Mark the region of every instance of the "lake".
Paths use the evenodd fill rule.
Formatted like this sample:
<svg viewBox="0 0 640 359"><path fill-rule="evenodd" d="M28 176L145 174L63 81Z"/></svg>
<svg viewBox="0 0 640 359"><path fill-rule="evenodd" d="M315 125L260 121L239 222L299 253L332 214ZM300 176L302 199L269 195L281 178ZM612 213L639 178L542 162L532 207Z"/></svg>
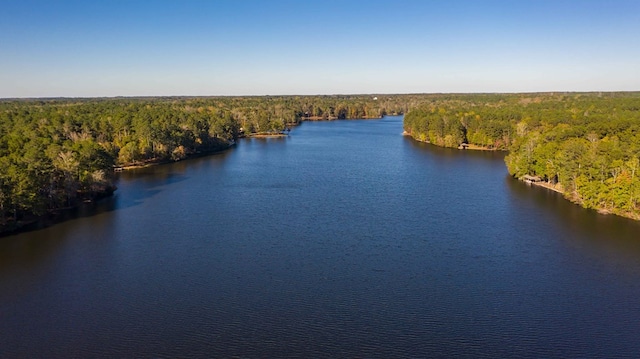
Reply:
<svg viewBox="0 0 640 359"><path fill-rule="evenodd" d="M640 223L623 218L600 215L565 201L559 194L518 182L507 175L503 153L462 151L434 147L402 136L402 116L377 120L305 122L285 138L244 139L226 153L119 174L116 196L79 211L73 218L44 229L0 238L0 357L227 357L250 358L289 357L472 357L476 358L607 357L640 357Z"/></svg>

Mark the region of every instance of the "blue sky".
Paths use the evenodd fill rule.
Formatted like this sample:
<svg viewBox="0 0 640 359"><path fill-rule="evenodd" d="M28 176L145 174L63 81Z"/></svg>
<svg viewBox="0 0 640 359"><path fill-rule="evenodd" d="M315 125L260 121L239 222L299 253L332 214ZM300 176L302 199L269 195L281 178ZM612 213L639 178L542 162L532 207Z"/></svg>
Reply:
<svg viewBox="0 0 640 359"><path fill-rule="evenodd" d="M475 92L594 91L640 91L640 1L636 0L513 0L503 1L441 0L371 0L367 1L309 0L162 0L150 1L116 0L70 1L0 0L0 97L58 97L197 95L241 95Z"/></svg>

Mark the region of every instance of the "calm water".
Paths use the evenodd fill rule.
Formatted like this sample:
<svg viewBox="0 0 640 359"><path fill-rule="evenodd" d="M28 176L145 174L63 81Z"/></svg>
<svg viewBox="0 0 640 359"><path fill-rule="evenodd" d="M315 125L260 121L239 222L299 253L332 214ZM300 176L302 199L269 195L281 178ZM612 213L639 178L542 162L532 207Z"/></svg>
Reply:
<svg viewBox="0 0 640 359"><path fill-rule="evenodd" d="M122 174L116 196L68 221L43 230L0 238L0 357L418 357L640 357L640 223L596 214L568 203L557 194L522 184L507 177L502 154L439 149L402 137L402 118L388 117L380 120L303 123L287 139L245 140L224 154Z"/></svg>

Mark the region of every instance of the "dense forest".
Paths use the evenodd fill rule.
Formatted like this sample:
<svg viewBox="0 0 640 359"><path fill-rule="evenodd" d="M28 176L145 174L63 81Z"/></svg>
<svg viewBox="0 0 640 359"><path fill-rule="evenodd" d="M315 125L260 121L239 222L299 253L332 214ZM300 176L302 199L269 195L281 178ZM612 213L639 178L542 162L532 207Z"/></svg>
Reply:
<svg viewBox="0 0 640 359"><path fill-rule="evenodd" d="M0 232L13 229L36 218L54 214L62 209L72 208L84 201L89 201L114 192L113 175L115 170L123 167L180 160L191 156L223 150L234 144L239 135L277 134L304 120L374 118L389 114L402 113L425 100L425 95L386 95L377 97L376 96L315 96L175 98L38 99L0 100Z"/></svg>
<svg viewBox="0 0 640 359"><path fill-rule="evenodd" d="M583 206L605 213L612 213L640 220L640 93L540 93L499 95L489 94L444 96L417 107L405 115L405 131L414 138L440 146L464 148L468 146L484 149L509 150L505 160L509 174L562 192L566 198Z"/></svg>

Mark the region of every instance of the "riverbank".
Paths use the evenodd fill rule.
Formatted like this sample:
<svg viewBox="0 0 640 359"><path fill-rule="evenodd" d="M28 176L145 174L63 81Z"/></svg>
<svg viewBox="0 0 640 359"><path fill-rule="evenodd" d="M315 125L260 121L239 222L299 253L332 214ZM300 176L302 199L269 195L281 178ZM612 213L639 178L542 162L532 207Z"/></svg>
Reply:
<svg viewBox="0 0 640 359"><path fill-rule="evenodd" d="M499 149L487 147L485 146L481 146L473 144L461 144L456 147L452 147L440 146L431 142L428 140L422 140L413 136L412 134L406 131L403 131L402 135L410 137L414 140L420 142L429 144L440 147L449 148L455 148L459 150L485 151L507 151Z"/></svg>
<svg viewBox="0 0 640 359"><path fill-rule="evenodd" d="M528 184L535 186L544 188L564 195L564 192L561 187L557 184L555 185L551 183L543 181L538 181L534 182L525 180L521 178L520 181L522 181Z"/></svg>
<svg viewBox="0 0 640 359"><path fill-rule="evenodd" d="M481 151L505 151L503 150L499 150L495 148L492 148L484 146L480 146L472 144L462 144L458 146L459 151L460 150L464 150Z"/></svg>
<svg viewBox="0 0 640 359"><path fill-rule="evenodd" d="M154 166L172 163L180 161L192 159L210 155L223 152L234 146L237 142L233 141L226 146L219 148L191 153L186 155L184 158L174 159L158 159L156 158L138 162L126 164L119 166L114 167L114 172L120 172L128 170L132 170L151 167Z"/></svg>

